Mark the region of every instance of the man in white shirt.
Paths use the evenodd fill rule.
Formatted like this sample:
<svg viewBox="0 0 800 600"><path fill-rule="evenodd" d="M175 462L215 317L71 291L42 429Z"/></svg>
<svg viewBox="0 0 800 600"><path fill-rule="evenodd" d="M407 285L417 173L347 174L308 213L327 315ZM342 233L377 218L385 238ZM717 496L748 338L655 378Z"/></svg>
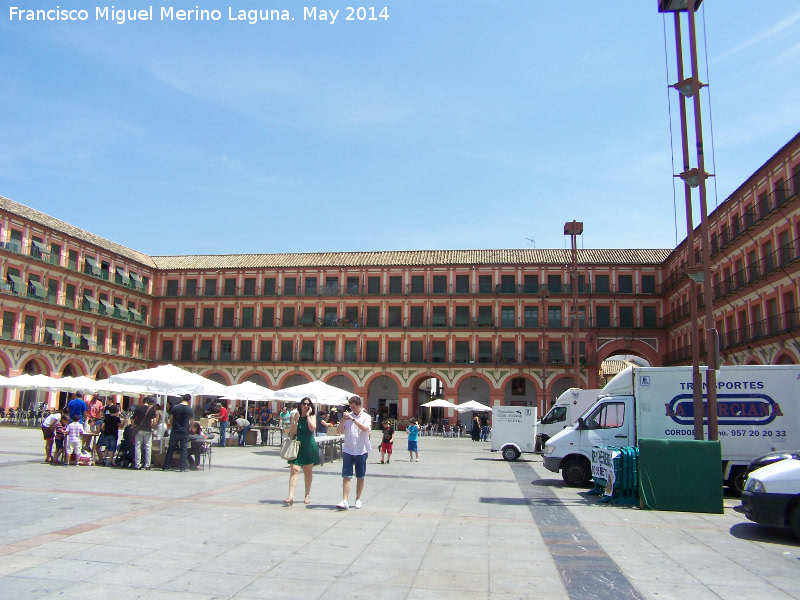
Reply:
<svg viewBox="0 0 800 600"><path fill-rule="evenodd" d="M338 433L344 434L345 438L343 445L343 465L342 469L343 483L343 500L336 507L341 510L349 510L349 496L352 478L354 470L357 481L355 506L356 510L362 508L361 497L363 489L368 454L371 449L370 439L371 423L371 416L362 409L362 399L357 396L353 396L348 400L352 412L345 412L337 427Z"/></svg>

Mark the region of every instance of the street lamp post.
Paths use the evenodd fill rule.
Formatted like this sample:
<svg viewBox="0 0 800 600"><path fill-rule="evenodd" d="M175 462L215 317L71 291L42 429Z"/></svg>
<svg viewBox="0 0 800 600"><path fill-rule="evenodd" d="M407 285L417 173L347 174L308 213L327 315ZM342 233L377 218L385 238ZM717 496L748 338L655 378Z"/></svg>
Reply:
<svg viewBox="0 0 800 600"><path fill-rule="evenodd" d="M574 385L580 388L580 375L579 342L578 295L578 275L577 252L577 236L583 234L583 222L574 221L565 223L564 228L564 235L569 235L571 238L571 261L569 269L572 292L572 303L571 316L573 324L573 349L574 373Z"/></svg>

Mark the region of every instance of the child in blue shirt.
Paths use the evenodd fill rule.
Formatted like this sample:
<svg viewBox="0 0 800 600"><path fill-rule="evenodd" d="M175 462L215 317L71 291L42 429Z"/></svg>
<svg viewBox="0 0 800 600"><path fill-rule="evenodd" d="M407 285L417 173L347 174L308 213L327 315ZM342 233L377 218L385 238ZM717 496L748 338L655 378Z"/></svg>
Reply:
<svg viewBox="0 0 800 600"><path fill-rule="evenodd" d="M414 462L414 454L416 454L416 462L419 462L418 441L419 427L415 418L411 418L409 427L406 430L408 434L408 449L410 457L410 462Z"/></svg>

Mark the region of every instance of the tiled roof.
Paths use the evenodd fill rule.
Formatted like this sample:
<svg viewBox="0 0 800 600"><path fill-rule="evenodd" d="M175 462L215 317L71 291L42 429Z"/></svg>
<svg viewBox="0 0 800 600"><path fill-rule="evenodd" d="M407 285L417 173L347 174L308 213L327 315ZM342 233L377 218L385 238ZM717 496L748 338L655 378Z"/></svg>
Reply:
<svg viewBox="0 0 800 600"><path fill-rule="evenodd" d="M0 196L0 209L52 230L72 237L105 250L115 255L130 259L150 268L156 268L155 262L149 256L98 236L2 196Z"/></svg>
<svg viewBox="0 0 800 600"><path fill-rule="evenodd" d="M562 265L570 262L571 250L547 249L497 249L493 250L455 250L309 253L182 256L152 256L157 268L164 270L240 269L277 268L362 267L484 265ZM578 251L578 263L599 265L627 264L660 265L670 253L671 249L587 249Z"/></svg>

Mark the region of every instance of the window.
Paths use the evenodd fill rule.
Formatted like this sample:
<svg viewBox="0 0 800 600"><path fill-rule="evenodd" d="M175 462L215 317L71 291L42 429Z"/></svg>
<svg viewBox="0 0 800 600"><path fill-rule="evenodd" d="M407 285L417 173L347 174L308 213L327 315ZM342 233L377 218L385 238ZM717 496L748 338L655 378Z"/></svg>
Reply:
<svg viewBox="0 0 800 600"><path fill-rule="evenodd" d="M410 306L410 327L420 327L424 326L424 307L418 306Z"/></svg>
<svg viewBox="0 0 800 600"><path fill-rule="evenodd" d="M432 309L432 320L431 325L434 327L447 327L447 308L443 306L434 306Z"/></svg>
<svg viewBox="0 0 800 600"><path fill-rule="evenodd" d="M96 350L99 352L104 352L105 350L106 334L105 330L98 329L96 332Z"/></svg>
<svg viewBox="0 0 800 600"><path fill-rule="evenodd" d="M340 293L339 286L339 279L336 277L325 277L325 285L322 293L326 295L337 295Z"/></svg>
<svg viewBox="0 0 800 600"><path fill-rule="evenodd" d="M50 255L49 260L51 264L56 265L61 265L61 246L57 244L52 243L50 247Z"/></svg>
<svg viewBox="0 0 800 600"><path fill-rule="evenodd" d="M72 270L77 270L78 255L77 251L73 250L68 250L68 268Z"/></svg>
<svg viewBox="0 0 800 600"><path fill-rule="evenodd" d="M368 362L380 362L379 349L379 341L366 341L366 355L365 360Z"/></svg>
<svg viewBox="0 0 800 600"><path fill-rule="evenodd" d="M478 341L478 363L489 363L493 362L492 349L492 345L490 341Z"/></svg>
<svg viewBox="0 0 800 600"><path fill-rule="evenodd" d="M192 297L197 296L198 290L197 279L186 279L185 294L186 296L190 296Z"/></svg>
<svg viewBox="0 0 800 600"><path fill-rule="evenodd" d="M564 360L563 349L563 345L561 341L548 341L548 360L550 364L563 364Z"/></svg>
<svg viewBox="0 0 800 600"><path fill-rule="evenodd" d="M419 341L413 341L409 343L410 357L410 361L415 363L419 363L424 362L424 355L423 342Z"/></svg>
<svg viewBox="0 0 800 600"><path fill-rule="evenodd" d="M264 278L263 285L263 295L270 296L274 296L276 291L276 281L274 277Z"/></svg>
<svg viewBox="0 0 800 600"><path fill-rule="evenodd" d="M492 275L480 275L478 284L479 292L480 293L484 294L493 292L492 279Z"/></svg>
<svg viewBox="0 0 800 600"><path fill-rule="evenodd" d="M539 346L538 342L534 342L526 341L524 345L525 362L529 364L539 364Z"/></svg>
<svg viewBox="0 0 800 600"><path fill-rule="evenodd" d="M347 277L347 289L346 291L348 295L358 295L360 286L358 277Z"/></svg>
<svg viewBox="0 0 800 600"><path fill-rule="evenodd" d="M645 294L656 294L655 275L642 275L641 292Z"/></svg>
<svg viewBox="0 0 800 600"><path fill-rule="evenodd" d="M455 327L468 327L470 324L469 306L455 306Z"/></svg>
<svg viewBox="0 0 800 600"><path fill-rule="evenodd" d="M261 340L260 345L260 355L259 357L261 362L272 362L272 340Z"/></svg>
<svg viewBox="0 0 800 600"><path fill-rule="evenodd" d="M304 362L313 362L314 358L314 342L307 340L302 342L301 346L300 355L300 360Z"/></svg>
<svg viewBox="0 0 800 600"><path fill-rule="evenodd" d="M633 279L632 275L618 275L618 293L633 293Z"/></svg>
<svg viewBox="0 0 800 600"><path fill-rule="evenodd" d="M195 309L187 307L183 311L183 327L195 327L196 318L195 315Z"/></svg>
<svg viewBox="0 0 800 600"><path fill-rule="evenodd" d="M624 419L625 407L624 403L610 402L601 405L594 410L585 420L586 429L609 429L622 427L624 423Z"/></svg>
<svg viewBox="0 0 800 600"><path fill-rule="evenodd" d="M419 294L420 293L424 293L424 276L418 275L413 275L411 278L411 293Z"/></svg>
<svg viewBox="0 0 800 600"><path fill-rule="evenodd" d="M538 307L526 306L524 310L525 327L532 328L539 326L538 311Z"/></svg>
<svg viewBox="0 0 800 600"><path fill-rule="evenodd" d="M245 296L256 296L256 278L244 278L244 288L243 292Z"/></svg>
<svg viewBox="0 0 800 600"><path fill-rule="evenodd" d="M23 341L27 342L32 343L34 339L35 319L32 315L26 315L24 319L23 326Z"/></svg>
<svg viewBox="0 0 800 600"><path fill-rule="evenodd" d="M252 362L252 340L240 340L239 356L239 360L243 362Z"/></svg>
<svg viewBox="0 0 800 600"><path fill-rule="evenodd" d="M619 311L620 327L634 327L634 311L633 307L625 306L620 306Z"/></svg>
<svg viewBox="0 0 800 600"><path fill-rule="evenodd" d="M502 362L507 363L512 363L516 362L516 354L515 343L511 341L502 341L501 344L501 356Z"/></svg>
<svg viewBox="0 0 800 600"><path fill-rule="evenodd" d="M402 294L402 277L398 276L390 276L389 281L389 294Z"/></svg>
<svg viewBox="0 0 800 600"><path fill-rule="evenodd" d="M349 321L350 323L354 325L358 324L358 318L359 320L358 311L358 307L349 306L351 307L345 307L345 320Z"/></svg>
<svg viewBox="0 0 800 600"><path fill-rule="evenodd" d="M234 308L230 307L223 307L222 312L222 327L234 327Z"/></svg>
<svg viewBox="0 0 800 600"><path fill-rule="evenodd" d="M610 293L610 280L609 275L595 275L595 293Z"/></svg>
<svg viewBox="0 0 800 600"><path fill-rule="evenodd" d="M657 308L655 307L644 306L642 309L642 321L643 327L652 328L657 327Z"/></svg>
<svg viewBox="0 0 800 600"><path fill-rule="evenodd" d="M214 307L204 308L203 311L203 327L214 327Z"/></svg>
<svg viewBox="0 0 800 600"><path fill-rule="evenodd" d="M301 325L308 326L313 326L316 322L316 307L303 307L303 313L301 319Z"/></svg>
<svg viewBox="0 0 800 600"><path fill-rule="evenodd" d="M357 341L345 341L344 352L344 358L345 362L350 362L355 363L357 360Z"/></svg>
<svg viewBox="0 0 800 600"><path fill-rule="evenodd" d="M431 345L431 362L438 363L442 363L447 362L446 355L446 342L442 341L434 341Z"/></svg>
<svg viewBox="0 0 800 600"><path fill-rule="evenodd" d="M261 327L274 327L274 307L270 306L262 307L261 322Z"/></svg>
<svg viewBox="0 0 800 600"><path fill-rule="evenodd" d="M181 355L180 359L183 361L191 361L193 358L193 344L192 340L183 340L181 343Z"/></svg>
<svg viewBox="0 0 800 600"><path fill-rule="evenodd" d="M162 340L161 359L163 361L170 361L174 360L174 340Z"/></svg>
<svg viewBox="0 0 800 600"><path fill-rule="evenodd" d="M324 324L329 327L333 325L337 318L337 311L336 307L324 307Z"/></svg>
<svg viewBox="0 0 800 600"><path fill-rule="evenodd" d="M478 318L477 316L479 326L493 326L492 307L490 306L479 306L478 309Z"/></svg>
<svg viewBox="0 0 800 600"><path fill-rule="evenodd" d="M457 363L468 363L470 359L469 356L469 341L455 341L455 352L454 361Z"/></svg>
<svg viewBox="0 0 800 600"><path fill-rule="evenodd" d="M501 327L516 327L515 310L515 306L502 306L501 309Z"/></svg>
<svg viewBox="0 0 800 600"><path fill-rule="evenodd" d="M380 294L380 277L369 277L367 283L367 294Z"/></svg>
<svg viewBox="0 0 800 600"><path fill-rule="evenodd" d="M567 410L566 406L554 406L541 421L541 424L552 424L562 422L566 420L567 414Z"/></svg>
<svg viewBox="0 0 800 600"><path fill-rule="evenodd" d="M59 283L58 280L53 279L49 279L47 283L47 289L48 287L47 296L47 301L50 303L55 304L57 300Z"/></svg>
<svg viewBox="0 0 800 600"><path fill-rule="evenodd" d="M380 327L380 307L372 306L367 307L366 324L367 327Z"/></svg>
<svg viewBox="0 0 800 600"><path fill-rule="evenodd" d="M547 285L548 291L552 294L557 294L562 293L562 286L561 275L547 275Z"/></svg>
<svg viewBox="0 0 800 600"><path fill-rule="evenodd" d="M283 307L282 318L281 326L286 327L293 327L295 319L295 311L294 307Z"/></svg>
<svg viewBox="0 0 800 600"><path fill-rule="evenodd" d="M548 327L558 328L562 326L562 311L560 306L548 306Z"/></svg>
<svg viewBox="0 0 800 600"><path fill-rule="evenodd" d="M317 278L313 277L307 277L305 280L305 295L310 296L317 295Z"/></svg>
<svg viewBox="0 0 800 600"><path fill-rule="evenodd" d="M469 275L456 275L456 293L469 293Z"/></svg>
<svg viewBox="0 0 800 600"><path fill-rule="evenodd" d="M500 291L507 294L516 292L516 281L514 275L501 275L501 287Z"/></svg>
<svg viewBox="0 0 800 600"><path fill-rule="evenodd" d="M217 292L217 281L214 279L206 279L204 286L204 296L216 296Z"/></svg>
<svg viewBox="0 0 800 600"><path fill-rule="evenodd" d="M399 306L389 306L388 309L388 327L398 327L402 326L402 316L401 318L402 308Z"/></svg>
<svg viewBox="0 0 800 600"><path fill-rule="evenodd" d="M447 277L443 275L437 275L433 277L433 294L443 294L447 293Z"/></svg>
<svg viewBox="0 0 800 600"><path fill-rule="evenodd" d="M280 358L282 362L292 362L293 358L293 342L290 340L282 340L281 343L281 358Z"/></svg>
<svg viewBox="0 0 800 600"><path fill-rule="evenodd" d="M237 282L235 278L226 278L224 281L224 296L235 296L236 294Z"/></svg>
<svg viewBox="0 0 800 600"><path fill-rule="evenodd" d="M166 295L169 297L177 297L179 288L179 280L168 280L167 283Z"/></svg>
<svg viewBox="0 0 800 600"><path fill-rule="evenodd" d="M72 284L66 284L65 306L69 308L75 308L75 300L76 286Z"/></svg>
<svg viewBox="0 0 800 600"><path fill-rule="evenodd" d="M129 357L133 357L134 341L133 336L125 336L125 355Z"/></svg>
<svg viewBox="0 0 800 600"><path fill-rule="evenodd" d="M212 344L212 340L201 340L197 358L199 360L211 360Z"/></svg>
<svg viewBox="0 0 800 600"><path fill-rule="evenodd" d="M524 292L529 294L534 293L538 293L539 289L538 280L538 275L524 275Z"/></svg>
<svg viewBox="0 0 800 600"><path fill-rule="evenodd" d="M606 328L611 326L610 320L610 307L606 306L596 306L596 326L599 327L606 327Z"/></svg>
<svg viewBox="0 0 800 600"><path fill-rule="evenodd" d="M254 326L254 307L242 307L242 320L241 324L243 328L244 327L250 328Z"/></svg>
<svg viewBox="0 0 800 600"><path fill-rule="evenodd" d="M164 327L170 328L176 326L176 312L177 312L175 308L165 308L164 315Z"/></svg>
<svg viewBox="0 0 800 600"><path fill-rule="evenodd" d="M323 341L323 362L335 362L335 347L336 343L333 341Z"/></svg>
<svg viewBox="0 0 800 600"><path fill-rule="evenodd" d="M290 277L292 278L284 278L284 295L295 295L297 292L297 285L296 278Z"/></svg>
<svg viewBox="0 0 800 600"><path fill-rule="evenodd" d="M393 363L400 363L402 359L401 356L401 342L397 341L389 341L387 347L387 358L388 362Z"/></svg>

